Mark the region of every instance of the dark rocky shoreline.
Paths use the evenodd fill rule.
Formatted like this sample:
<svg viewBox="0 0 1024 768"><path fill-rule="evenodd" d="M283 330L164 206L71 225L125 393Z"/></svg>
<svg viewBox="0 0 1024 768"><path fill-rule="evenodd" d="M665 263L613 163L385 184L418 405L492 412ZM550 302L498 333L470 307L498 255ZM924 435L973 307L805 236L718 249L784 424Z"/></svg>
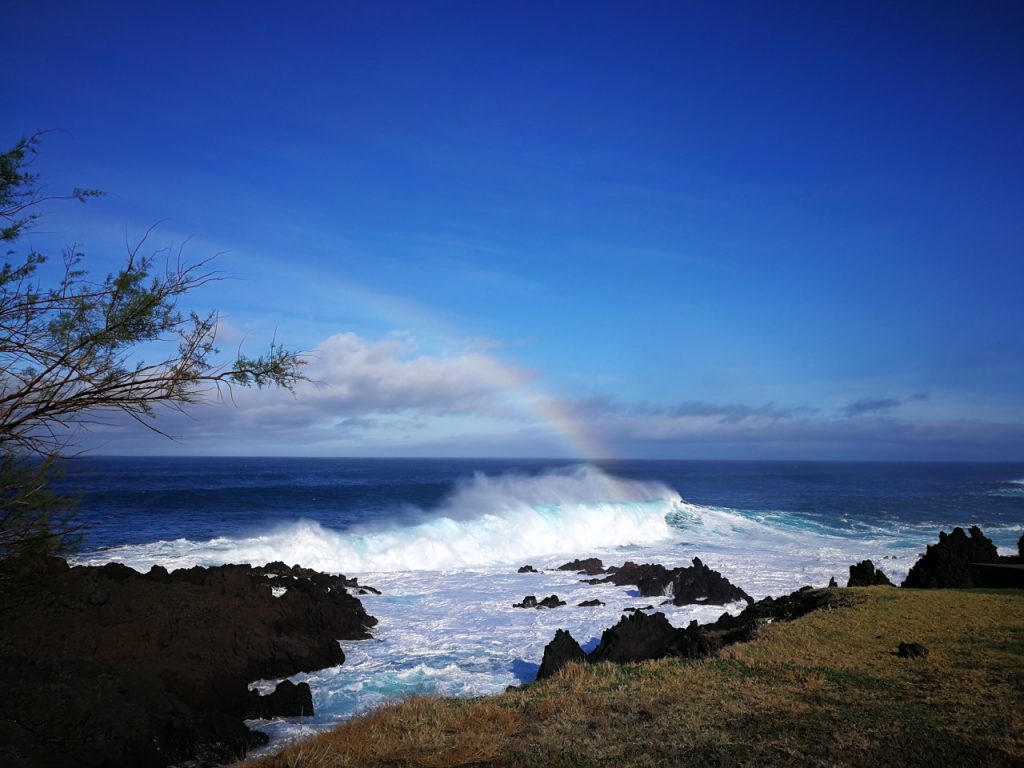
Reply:
<svg viewBox="0 0 1024 768"><path fill-rule="evenodd" d="M560 629L545 649L537 678L541 680L551 676L570 662L598 663L602 662L627 663L672 657L693 659L713 655L727 645L752 639L758 626L765 622L794 619L815 610L838 607L850 601L841 591L806 587L782 598L768 597L751 604L737 616L725 612L715 623L700 625L694 620L685 628L674 628L662 612L648 614L638 610L622 617L616 625L604 631L597 646L587 655L570 633Z"/></svg>
<svg viewBox="0 0 1024 768"><path fill-rule="evenodd" d="M345 660L338 639L365 639L376 622L348 590L360 588L356 581L278 563L256 568L245 565L182 569L169 573L158 565L144 575L117 563L98 567L71 567L55 557L33 578L4 577L0 582L0 762L5 766L164 766L187 760L222 762L237 759L267 738L245 726L244 718L312 713L309 686L284 683L266 697L248 689L252 680L284 677L340 664ZM273 597L272 586L286 589L280 597Z"/></svg>
<svg viewBox="0 0 1024 768"><path fill-rule="evenodd" d="M0 764L14 768L42 766L198 766L231 762L267 739L245 725L244 719L312 714L309 685L283 681L273 693L262 696L248 687L253 680L279 678L341 664L345 658L337 640L366 639L376 622L354 595L377 591L352 579L279 563L258 567L235 565L167 571L157 565L145 575L119 564L73 568L56 557L31 578L0 574ZM801 589L787 596L756 601L695 557L690 566L668 569L659 564L628 563L607 569L600 560L588 557L559 567L588 577L585 582L635 586L640 594L678 605L747 603L739 615L724 614L714 623L674 628L663 615L635 609L603 633L598 644L588 655L568 632L559 629L545 650L537 680L549 677L570 661L623 663L668 657L697 658L713 655L730 644L750 640L764 622L791 620L814 610L842 605L852 598L841 589ZM979 528L942 534L912 569L903 587L1024 587L1024 535L1016 557L1001 557ZM851 566L848 586L889 584L889 579L868 560ZM574 610L554 595L540 601L529 595L520 607ZM530 565L519 573L537 572Z"/></svg>
<svg viewBox="0 0 1024 768"><path fill-rule="evenodd" d="M694 620L685 629L672 626L663 613L646 614L637 609L604 632L598 644L588 655L568 631L559 629L545 648L537 679L547 679L568 663L633 662L671 657L698 658L713 655L727 645L752 639L759 625L773 621L789 621L818 609L839 607L850 599L832 585L824 590L806 586L782 598L767 597L757 602L694 557L693 566L669 570L660 565L627 563L620 568L604 569L602 561L591 558L564 564L558 568L590 574L609 573L605 578L587 579L587 583L635 584L643 595L671 594L674 605L697 603L718 605L745 599L748 607L736 616L726 613L713 623L700 625ZM913 565L902 588L1024 588L1024 535L1019 539L1017 556L1000 556L994 544L975 526L967 533L958 527L950 535L940 531L938 543L928 546L925 554ZM895 586L869 559L850 566L847 587Z"/></svg>

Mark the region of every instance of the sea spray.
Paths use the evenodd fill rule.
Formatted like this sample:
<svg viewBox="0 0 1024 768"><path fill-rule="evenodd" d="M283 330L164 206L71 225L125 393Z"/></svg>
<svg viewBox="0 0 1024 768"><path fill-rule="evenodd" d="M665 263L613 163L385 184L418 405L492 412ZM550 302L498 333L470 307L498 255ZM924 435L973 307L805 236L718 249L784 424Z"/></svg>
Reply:
<svg viewBox="0 0 1024 768"><path fill-rule="evenodd" d="M559 555L568 556L629 546L642 546L671 539L679 533L666 520L680 514L684 504L678 493L660 483L635 481L611 476L594 467L580 466L533 475L511 474L491 476L480 473L463 482L434 510L403 511L404 525L355 526L339 532L312 520L300 520L276 526L273 530L248 537L221 537L203 542L176 541L112 548L81 559L85 562L116 559L142 569L157 563L169 567L230 562L263 563L278 560L326 571L352 573L464 569Z"/></svg>

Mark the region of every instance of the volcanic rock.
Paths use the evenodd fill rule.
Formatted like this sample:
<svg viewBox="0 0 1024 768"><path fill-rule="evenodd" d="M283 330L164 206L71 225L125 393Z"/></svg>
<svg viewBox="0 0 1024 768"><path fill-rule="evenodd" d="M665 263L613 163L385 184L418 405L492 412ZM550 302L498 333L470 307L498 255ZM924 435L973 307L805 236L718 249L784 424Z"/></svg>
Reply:
<svg viewBox="0 0 1024 768"><path fill-rule="evenodd" d="M307 682L295 684L288 680L283 680L277 685L272 693L265 695L261 695L254 690L249 690L250 701L245 718L270 719L276 717L308 716L313 714L312 692Z"/></svg>
<svg viewBox="0 0 1024 768"><path fill-rule="evenodd" d="M881 569L876 569L871 560L865 560L849 567L850 575L848 580L847 587L894 586Z"/></svg>
<svg viewBox="0 0 1024 768"><path fill-rule="evenodd" d="M790 621L817 610L831 608L850 603L850 599L840 593L824 589L814 589L808 585L786 596L775 598L768 596L750 605L736 616L724 612L715 623L700 626L713 644L724 645L751 640L759 626L776 620Z"/></svg>
<svg viewBox="0 0 1024 768"><path fill-rule="evenodd" d="M578 604L579 607L597 607L606 605L606 603L600 600L596 599L592 599L590 600L585 600Z"/></svg>
<svg viewBox="0 0 1024 768"><path fill-rule="evenodd" d="M538 573L537 569L531 565L524 565L519 568L517 572L522 574L523 573Z"/></svg>
<svg viewBox="0 0 1024 768"><path fill-rule="evenodd" d="M605 572L603 564L601 560L597 558L588 558L586 559L577 559L557 567L557 570L580 572L590 576L600 574Z"/></svg>
<svg viewBox="0 0 1024 768"><path fill-rule="evenodd" d="M635 585L639 587L642 595L650 596L664 593L665 586L672 580L668 570L661 564L639 564L628 561L619 567L612 566L607 569L608 576L592 583L611 583L617 586Z"/></svg>
<svg viewBox="0 0 1024 768"><path fill-rule="evenodd" d="M678 631L675 639L673 651L674 655L684 658L702 658L713 654L719 649L720 643L706 632L704 627L698 625L697 620L692 620L686 629Z"/></svg>
<svg viewBox="0 0 1024 768"><path fill-rule="evenodd" d="M627 561L623 566L608 568L609 576L593 583L609 582L619 586L635 584L642 596L669 596L675 605L703 604L722 605L743 600L749 604L754 601L747 593L732 584L718 572L711 569L698 558L694 558L691 565L670 570L659 564L638 564Z"/></svg>
<svg viewBox="0 0 1024 768"><path fill-rule="evenodd" d="M538 609L543 608L553 608L566 605L566 602L562 600L556 595L552 594L538 602L537 607Z"/></svg>
<svg viewBox="0 0 1024 768"><path fill-rule="evenodd" d="M253 699L247 685L251 680L286 677L344 662L338 639L364 639L376 621L345 588L352 580L276 564L269 569L238 565L173 571L154 566L145 576L120 564L69 568L66 562L53 557L43 571L30 577L0 576L0 765L160 766L195 758L222 762L236 759L267 738L248 730L242 720L250 714ZM307 698L285 686L268 707L303 705ZM281 597L274 598L271 585L287 589Z"/></svg>
<svg viewBox="0 0 1024 768"><path fill-rule="evenodd" d="M659 612L650 616L638 611L630 615L622 617L616 625L604 631L598 645L588 657L589 661L607 661L619 663L634 662L661 658L672 655L678 630L670 624L664 614Z"/></svg>
<svg viewBox="0 0 1024 768"><path fill-rule="evenodd" d="M522 602L513 604L513 607L520 608L553 608L566 605L565 601L561 600L558 596L553 594L538 601L534 595L525 596Z"/></svg>
<svg viewBox="0 0 1024 768"><path fill-rule="evenodd" d="M541 680L551 676L570 662L584 663L587 659L586 655L576 640L566 630L558 629L552 641L545 646L544 652L537 679Z"/></svg>
<svg viewBox="0 0 1024 768"><path fill-rule="evenodd" d="M758 627L773 620L791 620L815 610L849 604L852 598L837 592L805 587L789 595L777 599L769 597L751 604L738 617L725 613L714 624L700 625L694 620L684 629L673 627L662 613L646 614L638 610L620 620L616 625L604 631L598 646L585 658L589 662L605 661L619 663L635 662L669 657L700 658L714 654L723 646L752 639ZM574 647L579 645L560 629L545 651L544 662L553 669L558 659L567 654L578 660Z"/></svg>
<svg viewBox="0 0 1024 768"><path fill-rule="evenodd" d="M998 563L1000 559L996 546L975 526L971 526L969 536L959 527L955 528L950 535L940 531L938 543L928 546L925 554L914 565L902 583L902 587L919 588L968 588L980 586L976 571L970 567L973 563L989 564Z"/></svg>
<svg viewBox="0 0 1024 768"><path fill-rule="evenodd" d="M721 605L742 600L750 604L755 601L741 589L733 585L718 572L711 569L695 556L692 567L677 568L673 573L671 592L673 603L678 606L699 603Z"/></svg>

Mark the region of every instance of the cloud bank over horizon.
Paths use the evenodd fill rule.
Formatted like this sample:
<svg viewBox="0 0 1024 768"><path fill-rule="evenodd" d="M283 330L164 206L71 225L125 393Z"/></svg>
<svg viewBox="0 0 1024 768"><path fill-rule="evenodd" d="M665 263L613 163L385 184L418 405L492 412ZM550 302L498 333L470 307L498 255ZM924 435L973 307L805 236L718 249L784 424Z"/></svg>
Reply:
<svg viewBox="0 0 1024 768"><path fill-rule="evenodd" d="M424 352L410 333L395 333L374 340L346 331L326 338L306 356L308 381L300 382L294 392L236 389L213 396L187 413L160 411L154 426L174 439L170 441L117 416L92 425L81 435L84 448L99 453L262 455L562 457L576 459L638 458L855 458L945 460L1024 460L1024 423L961 418L938 419L900 413L913 405L934 400L932 393L918 392L896 397L867 396L836 406L723 403L682 401L659 404L624 401L607 394L583 398L555 397L543 392L544 372L525 370L478 345L435 355ZM602 446L601 455L587 455L582 443Z"/></svg>

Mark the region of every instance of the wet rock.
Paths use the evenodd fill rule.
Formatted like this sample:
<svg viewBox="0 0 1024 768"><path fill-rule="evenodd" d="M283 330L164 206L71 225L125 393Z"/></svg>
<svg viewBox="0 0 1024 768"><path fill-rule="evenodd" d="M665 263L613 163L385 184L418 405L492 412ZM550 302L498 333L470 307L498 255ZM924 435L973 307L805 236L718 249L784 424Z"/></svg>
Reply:
<svg viewBox="0 0 1024 768"><path fill-rule="evenodd" d="M871 560L865 560L849 567L850 575L846 587L894 586L888 578L880 569L876 569Z"/></svg>
<svg viewBox="0 0 1024 768"><path fill-rule="evenodd" d="M579 607L597 607L606 605L606 603L600 600L596 599L592 599L590 600L585 600L578 604Z"/></svg>
<svg viewBox="0 0 1024 768"><path fill-rule="evenodd" d="M260 695L256 690L250 690L250 698L249 707L246 713L246 718L270 719L277 717L308 716L314 714L311 689L307 682L303 682L296 684L287 679L277 685L272 693L265 695Z"/></svg>
<svg viewBox="0 0 1024 768"><path fill-rule="evenodd" d="M672 580L667 568L659 564L638 564L632 561L628 561L621 566L612 566L607 569L608 576L592 583L611 583L617 586L637 585L642 595L647 596L664 594L666 585Z"/></svg>
<svg viewBox="0 0 1024 768"><path fill-rule="evenodd" d="M832 578L831 576L828 586L828 588L838 588L838 585L836 581L834 575Z"/></svg>
<svg viewBox="0 0 1024 768"><path fill-rule="evenodd" d="M538 601L534 595L529 595L524 598L522 602L512 605L516 608L534 608L538 609L547 608L553 608L566 605L565 601L561 600L558 596L553 594Z"/></svg>
<svg viewBox="0 0 1024 768"><path fill-rule="evenodd" d="M522 574L523 573L538 573L539 571L532 565L524 565L519 568L517 572Z"/></svg>
<svg viewBox="0 0 1024 768"><path fill-rule="evenodd" d="M576 640L566 630L558 629L552 641L545 647L541 664L536 679L541 680L553 675L559 670L571 662L581 663L587 660L586 655Z"/></svg>
<svg viewBox="0 0 1024 768"><path fill-rule="evenodd" d="M566 602L562 600L556 595L552 594L538 602L536 608L554 608L566 605Z"/></svg>
<svg viewBox="0 0 1024 768"><path fill-rule="evenodd" d="M732 584L718 572L711 569L695 556L692 567L679 568L674 571L670 589L673 603L678 606L698 603L718 605L742 601L753 603L753 599L741 589Z"/></svg>
<svg viewBox="0 0 1024 768"><path fill-rule="evenodd" d="M579 572L591 576L606 572L601 560L597 558L588 558L586 559L577 559L557 567L558 570Z"/></svg>
<svg viewBox="0 0 1024 768"><path fill-rule="evenodd" d="M752 603L753 599L741 589L732 584L718 572L711 569L698 558L694 558L691 565L670 570L659 564L638 564L628 561L622 566L607 569L610 575L598 581L612 583L619 586L636 585L642 596L668 596L674 605L704 604L721 605L741 601Z"/></svg>

